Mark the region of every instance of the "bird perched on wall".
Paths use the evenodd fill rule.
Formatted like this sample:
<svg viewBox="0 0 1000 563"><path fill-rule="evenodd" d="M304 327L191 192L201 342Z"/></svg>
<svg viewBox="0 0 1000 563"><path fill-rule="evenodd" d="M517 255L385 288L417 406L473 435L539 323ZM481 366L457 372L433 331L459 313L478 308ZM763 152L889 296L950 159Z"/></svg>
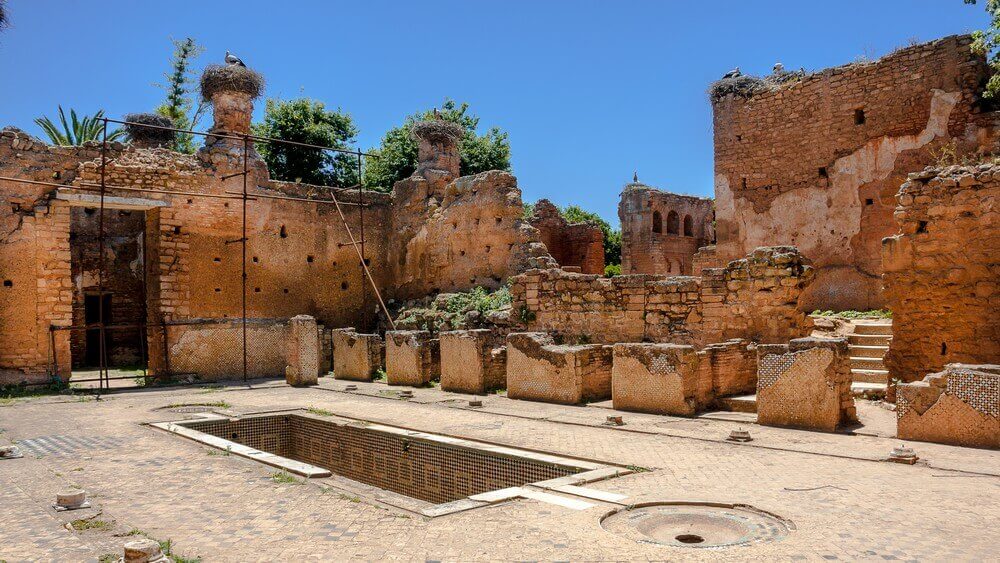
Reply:
<svg viewBox="0 0 1000 563"><path fill-rule="evenodd" d="M727 73L723 76L724 79L729 78L734 78L740 76L742 74L739 67L737 67Z"/></svg>
<svg viewBox="0 0 1000 563"><path fill-rule="evenodd" d="M638 180L637 171L634 171L633 178L633 183L638 183Z"/></svg>
<svg viewBox="0 0 1000 563"><path fill-rule="evenodd" d="M434 119L438 120L442 119L440 112L437 108L433 108L433 115Z"/></svg>
<svg viewBox="0 0 1000 563"><path fill-rule="evenodd" d="M237 66L246 67L245 63L241 59L234 55L230 51L226 50L225 60L226 64L230 66Z"/></svg>
<svg viewBox="0 0 1000 563"><path fill-rule="evenodd" d="M773 72L776 73L782 72L784 69L783 64L779 62L776 62L773 67Z"/></svg>

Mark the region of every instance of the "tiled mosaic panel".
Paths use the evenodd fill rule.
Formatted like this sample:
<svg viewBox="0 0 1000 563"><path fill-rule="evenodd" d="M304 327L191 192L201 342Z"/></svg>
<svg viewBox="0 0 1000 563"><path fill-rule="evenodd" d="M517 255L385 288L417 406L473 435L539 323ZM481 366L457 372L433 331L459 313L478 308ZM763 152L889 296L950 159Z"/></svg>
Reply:
<svg viewBox="0 0 1000 563"><path fill-rule="evenodd" d="M994 417L1000 416L1000 376L992 376L965 370L956 370L948 374L947 393L960 399L978 411Z"/></svg>
<svg viewBox="0 0 1000 563"><path fill-rule="evenodd" d="M27 452L39 456L49 455L58 456L74 456L85 450L110 449L119 447L124 444L120 439L106 436L89 436L80 437L56 435L50 435L17 441L16 444Z"/></svg>
<svg viewBox="0 0 1000 563"><path fill-rule="evenodd" d="M509 457L471 449L444 445L375 431L355 426L346 426L294 415L281 415L244 419L237 421L200 422L192 424L191 428L292 459L325 468L339 475L377 487L436 504L460 499L475 494L568 475L577 472L574 468L556 466L523 458Z"/></svg>

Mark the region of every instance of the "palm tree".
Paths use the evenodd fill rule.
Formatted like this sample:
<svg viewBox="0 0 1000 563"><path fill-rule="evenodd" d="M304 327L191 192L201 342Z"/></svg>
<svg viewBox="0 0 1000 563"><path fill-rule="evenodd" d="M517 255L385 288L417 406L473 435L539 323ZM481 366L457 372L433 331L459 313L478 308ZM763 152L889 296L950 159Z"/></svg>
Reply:
<svg viewBox="0 0 1000 563"><path fill-rule="evenodd" d="M80 145L88 141L100 141L103 137L103 110L99 110L94 116L84 116L79 120L75 110L71 109L69 122L60 104L58 107L61 129L47 117L43 116L33 121L44 131L53 145L68 146ZM112 141L120 138L124 133L121 129L107 132L107 140Z"/></svg>

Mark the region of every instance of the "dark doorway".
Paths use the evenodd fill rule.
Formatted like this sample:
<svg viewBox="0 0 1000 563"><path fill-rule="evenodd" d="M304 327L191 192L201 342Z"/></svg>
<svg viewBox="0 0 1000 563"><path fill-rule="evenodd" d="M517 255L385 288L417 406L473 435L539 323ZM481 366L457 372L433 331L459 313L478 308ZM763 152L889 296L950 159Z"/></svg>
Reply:
<svg viewBox="0 0 1000 563"><path fill-rule="evenodd" d="M85 322L88 327L102 322L102 314L104 325L112 324L111 316L112 310L112 294L99 295L91 294L84 296L84 312ZM102 350L106 351L111 349L111 331L104 331L104 342L102 347L101 338L102 331L98 328L86 328L86 342L84 363L85 367L96 367L101 365L100 355Z"/></svg>

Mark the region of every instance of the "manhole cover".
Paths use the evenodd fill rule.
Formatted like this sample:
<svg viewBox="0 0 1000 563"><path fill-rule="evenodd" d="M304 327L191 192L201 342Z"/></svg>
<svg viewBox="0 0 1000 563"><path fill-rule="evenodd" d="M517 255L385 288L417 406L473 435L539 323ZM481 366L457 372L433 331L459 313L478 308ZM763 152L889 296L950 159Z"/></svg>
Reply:
<svg viewBox="0 0 1000 563"><path fill-rule="evenodd" d="M609 532L640 542L679 547L710 548L720 548L746 545L783 539L793 527L791 523L778 517L745 505L720 505L685 503L670 504L662 503L638 506L610 513L603 518L601 524Z"/></svg>

